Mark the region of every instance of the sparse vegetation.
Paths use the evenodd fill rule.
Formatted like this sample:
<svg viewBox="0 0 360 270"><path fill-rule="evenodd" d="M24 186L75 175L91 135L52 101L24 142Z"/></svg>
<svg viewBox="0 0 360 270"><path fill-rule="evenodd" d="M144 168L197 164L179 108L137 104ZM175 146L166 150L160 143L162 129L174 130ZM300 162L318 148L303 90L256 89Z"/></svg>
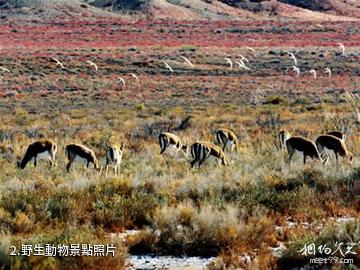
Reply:
<svg viewBox="0 0 360 270"><path fill-rule="evenodd" d="M94 241L107 242L106 234L133 228L143 230L140 234L127 239L126 243L118 243L121 256L108 263L123 266L126 249L132 253L154 252L158 254L219 256L218 266L233 267L242 267L246 265L242 260L236 261L233 256L251 251L263 258L262 264L274 265L277 259L271 255L270 248L292 237L298 237L300 232L296 230L280 235L275 231L275 225L286 226L286 216L294 220L312 222L339 216L356 216L359 210L360 201L357 195L360 189L357 170L346 166L340 175L330 166L322 167L314 162L309 168L302 170L300 159L296 167L289 171L285 163L285 156L273 146L273 142L282 121L276 113L282 111L283 118L285 105L269 108L273 114L263 114L268 105L263 105L263 109L254 110L243 120L237 120L233 129L241 136L238 155L232 155L232 165L226 169L217 167L209 161L204 170L190 170L189 161L181 157L175 159L158 155L159 147L155 136L127 138L120 176L105 179L103 174L87 171L78 166L70 175L65 173L65 158L61 152L58 156L58 167L49 171L46 164L40 162L35 175L31 165L21 172L15 167L12 160L3 160L0 165L6 173L2 175L0 205L0 229L8 243L26 243L20 240L24 235L31 242L41 241L35 235L41 234L52 243L59 243L66 238L54 236L75 227L99 235ZM151 119L152 111L149 106L139 117L131 113L120 114L100 108L101 112L96 114L69 110L67 114L73 116L71 122L82 128L78 135L98 152L102 163L104 163L104 146L102 137L97 136L103 125L109 125L105 118L115 120L111 115L119 115L126 126L120 129L115 124L109 133L107 141L122 137ZM189 141L195 140L208 124L212 122L212 115L217 115L225 109L214 107L209 111L195 113L192 127L184 130L181 136ZM33 266L48 265L54 269L68 264L71 260L39 260L28 262L26 258L9 259L5 255L8 250L3 242L2 257L5 265L26 264ZM290 128L295 131L305 122L314 136L324 123L309 119L307 111L297 114L296 124ZM3 140L2 145L11 145L16 155L23 154L23 145L33 140L25 135ZM35 120L44 127L60 119L28 114L29 120L26 128L35 127L31 124ZM225 126L229 119L238 119L238 109L232 110L227 109L227 117L216 124ZM164 109L158 120L170 118L174 111ZM4 123L15 120L18 116L3 115ZM259 114L267 115L258 125L254 124ZM74 139L66 136L61 138L60 145ZM86 260L77 262L78 266L96 263ZM187 118L179 114L176 123ZM304 229L300 233L311 234L311 230ZM290 256L288 252L279 262ZM349 148L354 146L350 139Z"/></svg>

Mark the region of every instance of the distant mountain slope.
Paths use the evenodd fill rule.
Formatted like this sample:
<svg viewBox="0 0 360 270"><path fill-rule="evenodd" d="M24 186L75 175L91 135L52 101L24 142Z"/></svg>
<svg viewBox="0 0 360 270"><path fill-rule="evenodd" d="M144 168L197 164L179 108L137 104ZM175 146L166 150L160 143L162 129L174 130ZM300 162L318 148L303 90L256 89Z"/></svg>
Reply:
<svg viewBox="0 0 360 270"><path fill-rule="evenodd" d="M286 18L291 18L295 19L311 21L311 20L318 21L349 21L358 20L359 18L355 16L348 16L348 13L344 12L341 13L334 10L331 10L333 12L329 12L330 10L328 10L325 12L314 11L293 5L287 4L280 2L265 1L261 5L267 10L271 10L271 14L275 14L279 17Z"/></svg>
<svg viewBox="0 0 360 270"><path fill-rule="evenodd" d="M108 0L87 0L84 2L86 2L94 6L102 8L110 8L114 10L129 10L140 11L146 9L149 5L151 1L152 0L112 0L114 1Z"/></svg>
<svg viewBox="0 0 360 270"><path fill-rule="evenodd" d="M156 19L165 18L183 20L201 20L205 19L214 20L264 19L268 19L274 17L293 18L301 20L349 20L360 19L360 0L265 0L157 0L0 0L0 12L2 16L7 15L32 16L45 17L55 19L58 15L62 18L68 17L73 18L79 16L91 17L102 16L127 16L138 15Z"/></svg>
<svg viewBox="0 0 360 270"><path fill-rule="evenodd" d="M153 17L160 18L168 18L191 19L195 20L202 19L225 20L250 19L260 18L265 19L266 15L256 14L247 10L236 8L228 5L219 1L212 1L210 4L209 1L199 0L153 0L151 3L151 8L149 11Z"/></svg>
<svg viewBox="0 0 360 270"><path fill-rule="evenodd" d="M294 6L314 11L321 12L334 15L342 16L355 17L360 18L360 0L347 0L343 1L337 0L310 0L312 1L306 0L279 0L282 2Z"/></svg>

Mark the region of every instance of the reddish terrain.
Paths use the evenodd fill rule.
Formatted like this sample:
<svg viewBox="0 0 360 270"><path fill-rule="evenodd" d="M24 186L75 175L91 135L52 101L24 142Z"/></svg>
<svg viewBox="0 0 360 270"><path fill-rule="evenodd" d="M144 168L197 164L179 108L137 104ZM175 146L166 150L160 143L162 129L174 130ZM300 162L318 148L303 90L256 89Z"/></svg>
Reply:
<svg viewBox="0 0 360 270"><path fill-rule="evenodd" d="M11 20L0 24L0 46L7 50L17 50L22 51L24 47L32 50L41 49L62 49L97 48L114 48L130 46L169 46L194 45L204 47L237 47L244 46L267 47L286 47L323 46L336 46L336 42L342 42L347 46L360 46L360 33L358 29L359 22L325 22L321 23L292 21L293 22L255 21L173 21L168 20L152 21L141 20L134 22L128 22L117 19L106 19L108 20L90 21L36 21L27 22Z"/></svg>

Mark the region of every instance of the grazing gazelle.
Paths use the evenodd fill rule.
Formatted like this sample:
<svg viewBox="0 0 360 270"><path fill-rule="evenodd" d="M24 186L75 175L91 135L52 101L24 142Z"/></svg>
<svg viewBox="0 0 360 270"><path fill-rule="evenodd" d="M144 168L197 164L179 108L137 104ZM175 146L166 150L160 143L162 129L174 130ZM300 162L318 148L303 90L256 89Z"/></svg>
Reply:
<svg viewBox="0 0 360 270"><path fill-rule="evenodd" d="M282 149L286 149L286 140L290 138L291 136L291 134L287 131L286 130L282 130L281 132L280 130L279 136L280 148Z"/></svg>
<svg viewBox="0 0 360 270"><path fill-rule="evenodd" d="M95 169L99 171L101 170L96 156L94 152L90 149L82 145L78 144L70 144L66 146L65 150L65 154L68 159L68 163L66 167L66 168L69 173L73 162L77 161L85 163L86 167L88 168L90 163L92 163L93 164Z"/></svg>
<svg viewBox="0 0 360 270"><path fill-rule="evenodd" d="M222 148L223 152L229 144L230 150L230 152L237 151L238 144L238 140L236 135L235 134L232 130L225 128L223 128L216 131L216 139L218 143Z"/></svg>
<svg viewBox="0 0 360 270"><path fill-rule="evenodd" d="M286 147L289 154L289 158L288 162L290 167L291 160L295 152L295 151L302 152L303 154L303 163L306 164L306 159L309 155L313 160L314 158L319 160L324 164L326 163L327 159L323 159L319 153L319 152L314 142L303 137L298 136L294 136L287 139L285 143L286 143Z"/></svg>
<svg viewBox="0 0 360 270"><path fill-rule="evenodd" d="M280 130L279 136L280 148L282 149L286 149L286 140L290 138L291 136L291 135L288 131L284 130L282 130L281 132ZM332 135L338 138L343 141L347 140L346 139L346 135L343 133L339 131L331 131L325 134L330 135Z"/></svg>
<svg viewBox="0 0 360 270"><path fill-rule="evenodd" d="M168 132L163 132L158 136L160 148L161 149L160 154L163 154L168 147L171 147L175 149L176 153L177 153L180 149L184 151L185 155L187 155L188 147L188 145L184 144L181 143L180 138L176 135L172 133Z"/></svg>
<svg viewBox="0 0 360 270"><path fill-rule="evenodd" d="M336 161L337 167L338 165L338 157L339 155L343 157L348 157L351 164L353 156L352 155L347 149L344 141L337 137L332 135L320 135L316 140L316 145L320 153L320 154L324 154L324 152L325 148L329 150L331 150L335 153Z"/></svg>
<svg viewBox="0 0 360 270"><path fill-rule="evenodd" d="M117 175L119 172L123 154L124 143L122 143L120 147L116 145L114 145L108 146L107 150L106 151L106 162L105 173L107 176L108 170L108 169L111 165L113 167L115 175Z"/></svg>
<svg viewBox="0 0 360 270"><path fill-rule="evenodd" d="M43 159L48 159L49 161L49 169L57 164L55 162L55 157L57 150L57 146L53 141L49 140L39 140L29 145L26 152L24 157L21 162L19 160L18 164L18 168L24 169L26 166L28 162L32 161L34 162L34 166L36 169L37 162L38 160Z"/></svg>
<svg viewBox="0 0 360 270"><path fill-rule="evenodd" d="M226 166L229 165L229 161L220 147L209 142L201 141L203 142L195 142L191 147L191 154L193 159L191 162L191 167L195 167L194 166L198 161L198 166L200 167L205 161L207 159L211 156L215 157L216 158L221 161L221 164Z"/></svg>

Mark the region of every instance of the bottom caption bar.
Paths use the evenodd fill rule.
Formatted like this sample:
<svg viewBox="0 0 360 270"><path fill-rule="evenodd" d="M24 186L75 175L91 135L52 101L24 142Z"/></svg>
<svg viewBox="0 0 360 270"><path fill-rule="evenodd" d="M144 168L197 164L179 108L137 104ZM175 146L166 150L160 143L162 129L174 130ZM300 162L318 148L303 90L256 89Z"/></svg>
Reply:
<svg viewBox="0 0 360 270"><path fill-rule="evenodd" d="M33 245L29 244L21 245L21 249L17 249L15 246L11 246L11 256L41 256L54 257L58 256L62 257L71 256L81 256L98 257L115 256L116 247L112 244L105 244L107 245L97 244L92 245L90 244L73 244L67 245L61 244L57 245L49 244L35 244Z"/></svg>

